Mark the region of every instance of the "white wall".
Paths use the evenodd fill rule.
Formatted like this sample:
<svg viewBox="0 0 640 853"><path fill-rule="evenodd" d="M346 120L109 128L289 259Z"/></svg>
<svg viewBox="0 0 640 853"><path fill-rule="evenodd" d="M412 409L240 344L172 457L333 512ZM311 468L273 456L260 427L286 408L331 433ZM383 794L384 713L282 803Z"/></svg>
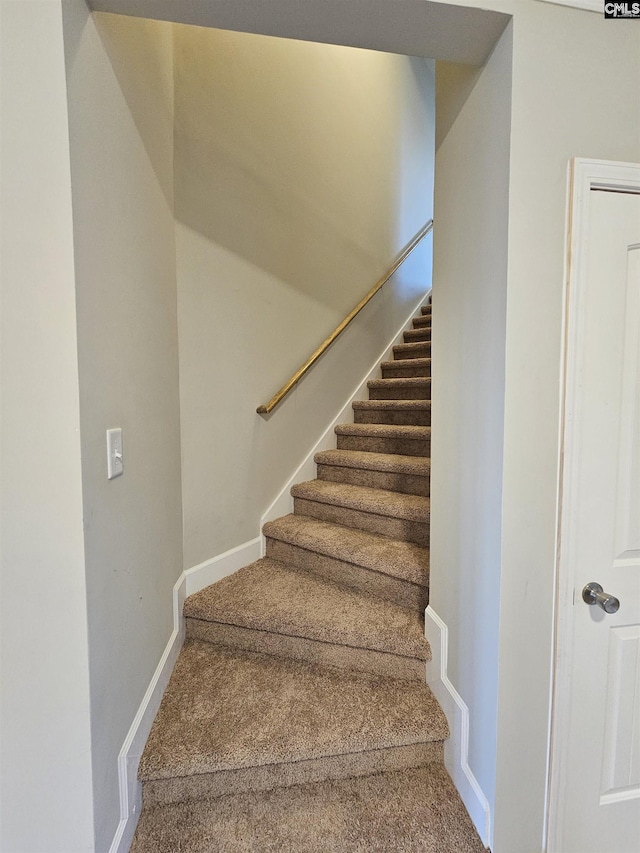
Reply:
<svg viewBox="0 0 640 853"><path fill-rule="evenodd" d="M0 692L1 814L0 849L9 853L78 853L93 850L93 816L86 610L80 458L79 409L69 153L61 7L59 0L4 0L0 6L0 74L2 78L1 219L1 480L0 487L2 688Z"/></svg>
<svg viewBox="0 0 640 853"><path fill-rule="evenodd" d="M455 685L470 703L485 672L489 678L483 701L490 701L495 688L494 671L498 664L498 700L494 853L529 853L543 849L551 664L558 458L560 372L567 163L572 156L633 160L640 159L640 42L637 27L610 27L600 15L528 0L488 3L496 10L513 13L513 71L510 158L505 157L496 179L509 182L509 238L506 301L504 392L504 446L502 481L501 562L489 572L500 524L493 508L490 532L475 542L477 561L457 573L471 579L477 571L489 586L481 588L484 602L468 600L464 584L459 585L459 598L452 607L453 631L463 642L469 622L495 646L496 587L499 575L499 637L496 656L489 660L481 647L449 662L463 682ZM458 264L455 255L474 249L475 242L461 230L456 238L435 237L435 322L462 334L470 321L465 312L453 314L461 300L475 306L478 297L476 277L456 286L456 300L446 297L438 272ZM467 542L469 529L477 531L487 509L482 502L451 494L460 511L450 517L446 541L453 546L456 534ZM475 156L475 140L469 137L456 152L457 126L463 129L482 77L456 118L438 151L438 168L450 154L461 164ZM500 334L502 307L495 302L481 309L488 335ZM461 398L440 423L440 434L460 417L476 418ZM468 191L467 173L449 168L451 195L463 197ZM434 582L434 601L445 610L451 595ZM449 474L469 483L461 458ZM441 179L439 171L435 221L441 225ZM496 720L483 720L484 738L493 739ZM458 382L463 390L471 375L459 364ZM434 523L435 546L442 556L445 542ZM440 332L435 331L434 357L439 368ZM487 475L485 460L476 457L474 471ZM472 769L483 775L481 758L476 751ZM496 390L500 376L484 379ZM492 480L500 465L493 455ZM435 512L440 493L431 493ZM434 378L434 398L441 382ZM482 548L488 534L491 550ZM493 297L505 297L494 286ZM497 106L488 98L487 111ZM483 208L480 222L490 211ZM501 259L496 245L496 264Z"/></svg>
<svg viewBox="0 0 640 853"><path fill-rule="evenodd" d="M468 93L466 76L446 67L438 84L438 119L449 123L436 155L436 183L434 244L432 426L430 605L449 628L448 676L470 709L469 765L494 811L495 791L498 682L504 396L508 221L508 169L511 102L511 64L512 32L509 26L481 74L473 73L474 86ZM450 112L455 105L457 112L453 121Z"/></svg>
<svg viewBox="0 0 640 853"><path fill-rule="evenodd" d="M505 449L504 460L497 786L495 853L518 853L539 848L544 818L550 663L553 651L552 636L558 456L560 362L563 328L562 324L567 163L573 156L640 161L640 33L637 28L610 28L601 15L534 2L513 5L518 16L515 21L508 291L505 392ZM514 773L527 782L526 794L513 785ZM544 60L538 60L544 43ZM512 820L516 808L520 820Z"/></svg>
<svg viewBox="0 0 640 853"><path fill-rule="evenodd" d="M171 25L108 15L90 16L84 0L71 0L64 5L75 245L84 525L85 533L96 851L108 850L120 816L116 758L172 629L172 588L182 568L180 452L176 286L173 210L173 86ZM118 426L123 428L124 475L112 481L107 481L105 429Z"/></svg>
<svg viewBox="0 0 640 853"><path fill-rule="evenodd" d="M432 215L434 106L433 64L426 61L361 50L177 25L175 32L176 102L176 196L185 539L185 568L256 536L259 517L429 284L427 255L421 269L399 279L368 313L368 327L359 335L351 330L351 348L317 365L297 397L286 400L267 421L255 414L256 406L265 403L373 285L396 253Z"/></svg>
<svg viewBox="0 0 640 853"><path fill-rule="evenodd" d="M81 710L86 697L80 607L82 580L78 519L77 457L68 442L77 441L77 389L70 375L74 333L69 304L68 176L58 171L63 154L66 113L62 90L58 0L39 3L3 2L3 37L15 49L3 49L3 109L14 116L33 103L35 110L12 124L19 135L10 147L3 136L3 157L11 156L11 176L20 181L20 199L30 199L31 208L22 218L15 188L3 197L4 233L21 256L2 254L13 258L16 286L3 306L3 335L10 335L3 354L3 403L17 413L3 435L9 475L4 469L3 573L3 632L8 624L12 646L3 648L3 767L12 785L23 767L22 789L9 790L3 835L14 848L18 831L37 849L34 838L45 831L52 847L85 849L90 815L86 716ZM567 159L576 156L636 160L640 158L639 36L637 28L625 22L614 27L599 15L527 0L463 0L462 6L491 7L514 15L511 152L502 169L509 172L509 240L506 315L503 487L495 853L531 852L542 849L551 648L562 299ZM363 32L384 31L389 50L393 36L405 27L401 2L376 6L376 16L354 15ZM47 321L34 328L43 297L34 289L44 276L57 300L47 304ZM460 9L460 23L448 32L462 44L476 39L466 10ZM44 723L26 717L33 695L54 704ZM38 538L24 532L21 513L31 512L37 506ZM55 623L57 594L65 596L65 632ZM318 3L309 14L335 27L326 3ZM69 672L79 672L63 695L54 689ZM47 774L37 776L42 750L51 749ZM39 805L33 813L20 808L26 790ZM50 244L42 236L66 228L64 237ZM20 624L22 611L34 614L28 633ZM52 186L51 207L40 204L45 186ZM304 9L290 20L292 30L306 21ZM34 188L26 177L56 177ZM25 565L38 581L25 590ZM244 14L252 3L225 5L228 14L241 5ZM23 495L16 516L8 503ZM56 821L74 805L73 820ZM463 183L456 183L451 192L466 193ZM26 497L21 485L36 484ZM58 453L50 457L50 435ZM362 8L352 0L337 5ZM21 443L27 429L34 440ZM15 305L4 320L5 304ZM6 737L16 747L6 752ZM285 15L281 35L288 35ZM255 3L264 17L266 5ZM34 275L31 265L43 261ZM56 388L55 406L49 391ZM477 608L472 618L484 618Z"/></svg>

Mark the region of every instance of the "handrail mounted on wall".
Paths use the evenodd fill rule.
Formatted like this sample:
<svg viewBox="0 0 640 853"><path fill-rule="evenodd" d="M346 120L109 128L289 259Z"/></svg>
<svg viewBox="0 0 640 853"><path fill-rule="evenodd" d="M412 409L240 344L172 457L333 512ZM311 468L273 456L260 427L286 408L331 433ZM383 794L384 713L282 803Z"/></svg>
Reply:
<svg viewBox="0 0 640 853"><path fill-rule="evenodd" d="M267 403L258 407L256 411L260 414L268 414L278 405L334 342L360 312L392 276L418 245L431 231L433 227L433 219L430 219L412 238L400 252L390 267L371 289L336 328L293 375Z"/></svg>

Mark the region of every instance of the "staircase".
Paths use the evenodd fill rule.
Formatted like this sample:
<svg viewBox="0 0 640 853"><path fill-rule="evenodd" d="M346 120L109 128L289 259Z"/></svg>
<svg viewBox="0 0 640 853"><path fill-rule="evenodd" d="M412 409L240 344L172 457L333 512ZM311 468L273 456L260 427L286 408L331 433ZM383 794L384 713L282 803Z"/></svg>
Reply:
<svg viewBox="0 0 640 853"><path fill-rule="evenodd" d="M135 853L209 853L213 851L433 851L439 853L473 853L484 849L443 766L443 744L448 735L447 721L425 682L425 666L431 655L421 620L428 597L431 307L429 303L394 351L394 361L382 362L382 378L369 382L369 401L354 401L354 423L337 426L337 449L316 454L318 479L293 486L294 513L264 525L267 556L185 600L187 636L140 761L139 774L143 787L143 810L131 851Z"/></svg>

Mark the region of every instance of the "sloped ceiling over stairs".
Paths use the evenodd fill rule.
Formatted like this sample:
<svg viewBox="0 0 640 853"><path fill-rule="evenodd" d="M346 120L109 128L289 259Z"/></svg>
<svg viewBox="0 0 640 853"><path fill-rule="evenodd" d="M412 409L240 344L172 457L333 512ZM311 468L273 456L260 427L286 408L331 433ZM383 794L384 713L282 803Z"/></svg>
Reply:
<svg viewBox="0 0 640 853"><path fill-rule="evenodd" d="M180 23L364 48L474 65L483 65L510 19L508 15L492 11L413 0L305 0L215 0L95 0L90 0L89 5L95 11L108 12Z"/></svg>

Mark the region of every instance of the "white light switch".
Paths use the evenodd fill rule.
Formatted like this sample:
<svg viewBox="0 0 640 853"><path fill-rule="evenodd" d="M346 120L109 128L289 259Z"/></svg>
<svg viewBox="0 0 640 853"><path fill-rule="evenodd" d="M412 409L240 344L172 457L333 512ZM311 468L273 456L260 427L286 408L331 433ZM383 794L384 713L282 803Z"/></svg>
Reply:
<svg viewBox="0 0 640 853"><path fill-rule="evenodd" d="M113 428L106 431L107 439L107 467L108 479L112 479L123 474L123 453L122 432L122 428Z"/></svg>

